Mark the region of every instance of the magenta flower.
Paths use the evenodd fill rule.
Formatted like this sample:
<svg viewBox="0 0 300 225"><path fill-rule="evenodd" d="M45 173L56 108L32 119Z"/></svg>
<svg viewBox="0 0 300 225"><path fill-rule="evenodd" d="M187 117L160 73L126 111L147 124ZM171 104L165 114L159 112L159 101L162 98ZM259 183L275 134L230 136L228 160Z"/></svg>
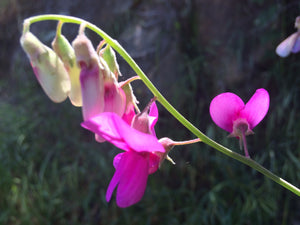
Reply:
<svg viewBox="0 0 300 225"><path fill-rule="evenodd" d="M296 53L300 51L300 17L299 15L296 19L295 24L295 28L296 28L299 30L288 37L277 46L276 51L277 54L282 57L287 57L292 51L292 53Z"/></svg>
<svg viewBox="0 0 300 225"><path fill-rule="evenodd" d="M156 137L152 132L158 116L155 103L153 103L149 115L149 120L147 121L150 133L144 133L130 126L120 117L116 114L111 112L104 112L82 123L83 127L95 133L116 146L126 151L117 155L114 160L115 173L108 187L106 194L106 200L110 201L113 191L117 186L116 200L118 207L128 207L140 201L145 192L148 176L150 174L154 173L158 168L160 160L160 157L155 154L155 152L165 152L165 150Z"/></svg>
<svg viewBox="0 0 300 225"><path fill-rule="evenodd" d="M229 92L220 94L213 99L210 105L210 114L213 120L218 126L227 131L231 133L230 136L239 137L244 143L245 153L247 157L248 155L247 149L246 147L245 136L253 133L252 130L265 116L269 108L269 96L268 92L264 89L257 89L255 93L251 98L246 104L236 95Z"/></svg>

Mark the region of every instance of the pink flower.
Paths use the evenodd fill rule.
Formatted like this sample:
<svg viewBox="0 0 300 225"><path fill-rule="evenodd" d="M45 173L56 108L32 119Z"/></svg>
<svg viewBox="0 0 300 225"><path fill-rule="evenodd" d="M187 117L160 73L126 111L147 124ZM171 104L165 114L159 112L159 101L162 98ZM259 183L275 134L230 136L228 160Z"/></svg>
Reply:
<svg viewBox="0 0 300 225"><path fill-rule="evenodd" d="M119 86L116 79L114 74L110 70L105 61L105 60L98 56L91 42L85 35L82 30L81 32L72 43L74 48L77 61L81 68L80 75L80 79L82 99L82 109L84 121L103 112L114 112L121 116L123 115L125 109L126 97L123 90ZM97 140L102 141L101 139L96 137Z"/></svg>
<svg viewBox="0 0 300 225"><path fill-rule="evenodd" d="M299 15L296 19L295 24L295 28L296 28L299 30L288 37L277 46L276 51L277 54L282 57L287 57L292 51L292 53L296 53L300 51L300 17Z"/></svg>
<svg viewBox="0 0 300 225"><path fill-rule="evenodd" d="M264 89L257 89L255 93L251 98L245 105L243 101L238 96L234 94L229 92L220 94L213 99L210 105L210 114L213 120L218 126L227 131L231 133L234 131L234 127L237 121L244 121L247 125L250 130L252 130L265 116L268 110L269 106L269 96L268 92Z"/></svg>
<svg viewBox="0 0 300 225"><path fill-rule="evenodd" d="M276 49L276 53L280 56L283 57L287 57L292 51L292 53L296 53L300 51L300 39L299 32L296 32L291 35L279 44Z"/></svg>
<svg viewBox="0 0 300 225"><path fill-rule="evenodd" d="M117 155L114 160L114 166L116 170L107 190L106 196L106 200L110 201L113 191L117 187L116 199L118 207L128 207L140 201L145 191L148 175L154 173L158 168L160 160L160 157L155 154L155 152L165 152L165 150L153 133L154 128L158 115L155 103L153 103L149 115L149 119L147 122L149 126L149 133L144 133L130 126L120 117L116 114L111 112L104 112L82 123L83 127L95 133L116 146L126 151Z"/></svg>
<svg viewBox="0 0 300 225"><path fill-rule="evenodd" d="M251 98L246 104L236 95L229 92L220 94L213 99L210 105L210 114L213 120L218 126L232 134L229 136L239 137L244 142L245 152L247 157L248 155L245 140L245 135L253 134L252 130L265 116L269 108L269 96L268 92L264 89L257 89L255 93Z"/></svg>

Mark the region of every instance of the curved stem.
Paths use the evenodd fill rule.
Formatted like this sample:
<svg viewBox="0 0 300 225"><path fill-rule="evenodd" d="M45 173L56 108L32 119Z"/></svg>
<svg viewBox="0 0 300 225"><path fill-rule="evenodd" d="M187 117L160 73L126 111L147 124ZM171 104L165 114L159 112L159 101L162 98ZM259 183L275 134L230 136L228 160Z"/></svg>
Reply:
<svg viewBox="0 0 300 225"><path fill-rule="evenodd" d="M117 41L113 39L103 31L94 25L84 20L74 17L69 16L48 14L49 15L42 15L31 17L25 20L23 24L28 26L33 23L41 21L50 20L60 20L66 23L80 24L84 23L86 27L92 30L99 35L112 47L120 54L137 74L161 104L182 124L191 132L199 138L206 144L228 156L241 162L249 166L258 171L279 184L299 196L300 196L300 191L298 188L274 174L256 162L249 158L247 158L225 147L214 141L208 137L204 134L192 124L173 107L164 97L152 83L140 68L131 57Z"/></svg>

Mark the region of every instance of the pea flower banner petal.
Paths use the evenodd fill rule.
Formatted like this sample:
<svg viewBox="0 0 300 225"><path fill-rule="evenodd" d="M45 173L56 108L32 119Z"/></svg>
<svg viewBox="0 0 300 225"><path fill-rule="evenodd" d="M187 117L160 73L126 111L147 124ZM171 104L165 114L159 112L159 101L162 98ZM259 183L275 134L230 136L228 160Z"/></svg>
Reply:
<svg viewBox="0 0 300 225"><path fill-rule="evenodd" d="M227 92L219 95L215 97L212 101L210 105L210 114L212 119L218 126L227 131L231 133L233 130L233 121L237 119L239 115L239 113L244 107L244 102L236 95L232 93Z"/></svg>
<svg viewBox="0 0 300 225"><path fill-rule="evenodd" d="M268 111L269 107L269 103L270 101L268 92L264 89L258 89L247 103L244 108L240 113L240 116L248 121L250 128L251 129L252 129L261 122L262 119L264 118Z"/></svg>
<svg viewBox="0 0 300 225"><path fill-rule="evenodd" d="M81 125L85 128L99 135L116 146L126 151L133 150L137 152L151 152L155 151L159 152L163 152L165 151L161 144L160 144L155 136L149 134L143 133L131 127L120 117L116 114L111 112L104 112L88 120L83 122Z"/></svg>
<svg viewBox="0 0 300 225"><path fill-rule="evenodd" d="M234 122L240 119L245 119L249 126L249 129L253 129L265 116L269 108L269 96L268 92L264 89L258 89L255 93L247 103L245 106L244 102L238 96L234 94L229 92L220 94L213 99L210 105L210 114L212 119L218 126L227 131L231 133L234 129Z"/></svg>

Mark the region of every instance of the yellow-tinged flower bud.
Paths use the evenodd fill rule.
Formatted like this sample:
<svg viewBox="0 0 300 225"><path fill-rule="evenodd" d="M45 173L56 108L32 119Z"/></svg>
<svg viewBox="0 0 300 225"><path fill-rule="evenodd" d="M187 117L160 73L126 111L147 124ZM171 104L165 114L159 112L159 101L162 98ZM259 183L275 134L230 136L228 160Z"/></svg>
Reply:
<svg viewBox="0 0 300 225"><path fill-rule="evenodd" d="M21 45L28 57L30 61L35 74L39 82L43 89L50 99L54 102L60 102L64 101L67 97L70 91L71 86L68 74L65 68L63 63L54 51L39 41L37 37L32 34L32 33L28 31L22 34L20 41Z"/></svg>
<svg viewBox="0 0 300 225"><path fill-rule="evenodd" d="M64 64L65 67L69 75L70 80L71 84L71 89L69 95L71 102L74 106L82 106L82 103L81 90L79 77L80 73L80 69L76 61L75 51L74 50L72 46L66 38L59 32L57 32L57 34L55 38L52 43L52 47L53 49L60 58ZM61 29L62 24L59 23L58 28L59 29Z"/></svg>

